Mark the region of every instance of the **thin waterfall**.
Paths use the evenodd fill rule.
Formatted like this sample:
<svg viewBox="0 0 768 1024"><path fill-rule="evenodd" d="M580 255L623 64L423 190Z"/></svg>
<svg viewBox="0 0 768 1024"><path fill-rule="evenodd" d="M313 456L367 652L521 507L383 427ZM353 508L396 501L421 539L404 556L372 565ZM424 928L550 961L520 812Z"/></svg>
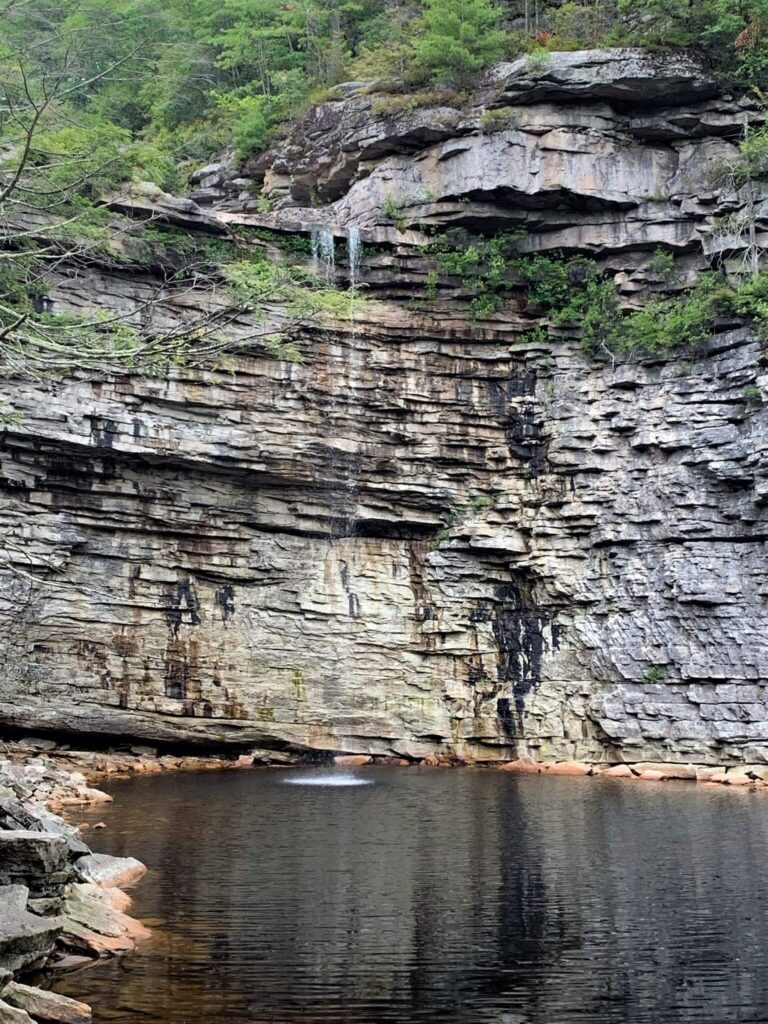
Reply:
<svg viewBox="0 0 768 1024"><path fill-rule="evenodd" d="M355 225L351 225L348 231L348 249L349 271L349 285L352 290L356 287L359 279L361 260L361 240L360 229Z"/></svg>
<svg viewBox="0 0 768 1024"><path fill-rule="evenodd" d="M359 445L350 450L354 429L355 404L362 377L362 353L357 342L357 329L353 310L350 319L350 330L346 341L340 336L330 342L329 364L330 398L327 417L328 443L328 477L339 488L329 510L334 518L330 536L338 538L354 535L356 524L356 498L359 485L360 460ZM334 287L336 280L336 250L334 233L331 227L319 225L311 229L310 239L313 269L316 277L328 287ZM348 285L351 292L359 285L362 261L361 233L359 227L351 225L347 233Z"/></svg>
<svg viewBox="0 0 768 1024"><path fill-rule="evenodd" d="M359 345L353 294L350 315L350 329L345 368L345 391L349 424L353 423L353 404L359 391L363 376L362 353ZM356 528L356 513L361 463L360 447L358 443L354 452L350 452L346 465L344 505L346 509L342 524L345 537L354 535ZM356 225L352 225L348 228L347 241L349 290L353 293L359 283L362 252L360 228Z"/></svg>
<svg viewBox="0 0 768 1024"><path fill-rule="evenodd" d="M316 275L324 279L326 286L333 287L335 282L335 241L333 232L329 227L319 226L311 229L310 239L313 267Z"/></svg>
<svg viewBox="0 0 768 1024"><path fill-rule="evenodd" d="M311 251L313 270L316 276L319 276L320 269L319 256L319 228L313 226L310 232L310 241Z"/></svg>

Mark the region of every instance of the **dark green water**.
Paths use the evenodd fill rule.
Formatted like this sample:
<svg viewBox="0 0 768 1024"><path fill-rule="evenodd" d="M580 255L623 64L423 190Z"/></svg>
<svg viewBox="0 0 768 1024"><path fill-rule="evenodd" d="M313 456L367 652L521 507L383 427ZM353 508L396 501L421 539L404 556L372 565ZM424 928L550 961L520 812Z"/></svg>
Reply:
<svg viewBox="0 0 768 1024"><path fill-rule="evenodd" d="M150 874L134 891L136 916L157 921L153 938L128 957L68 977L56 987L94 1004L96 1022L184 1024L407 1024L724 1024L768 1021L768 795L697 789L687 784L630 784L606 780L529 777L479 770L369 769L356 773L373 784L347 787L288 785L299 773L267 770L157 776L114 785L115 805L91 812L109 825L91 839L104 852L136 855L150 866Z"/></svg>

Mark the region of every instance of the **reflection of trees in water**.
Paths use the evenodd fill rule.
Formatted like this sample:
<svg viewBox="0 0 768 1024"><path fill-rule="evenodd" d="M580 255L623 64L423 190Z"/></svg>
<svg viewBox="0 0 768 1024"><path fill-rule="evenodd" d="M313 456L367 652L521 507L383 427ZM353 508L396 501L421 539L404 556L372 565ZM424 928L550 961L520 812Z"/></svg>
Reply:
<svg viewBox="0 0 768 1024"><path fill-rule="evenodd" d="M141 855L156 868L136 891L138 912L169 919L147 950L87 976L112 1012L102 1018L125 1024L142 1016L175 1024L339 1021L399 1024L549 1024L576 1019L591 1024L669 1024L672 1020L719 1024L735 1019L732 1007L764 1007L768 995L763 940L768 924L768 877L763 857L768 819L735 796L577 780L512 778L500 772L381 772L376 786L349 791L281 787L272 772L149 779L120 788L107 835L112 852ZM72 994L89 994L79 978L70 984Z"/></svg>

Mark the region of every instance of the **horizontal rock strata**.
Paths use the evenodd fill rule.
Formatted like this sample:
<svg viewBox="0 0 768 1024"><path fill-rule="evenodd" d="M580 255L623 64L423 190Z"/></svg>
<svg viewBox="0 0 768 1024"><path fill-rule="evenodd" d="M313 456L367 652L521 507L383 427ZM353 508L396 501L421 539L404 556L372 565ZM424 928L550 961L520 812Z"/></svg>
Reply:
<svg viewBox="0 0 768 1024"><path fill-rule="evenodd" d="M724 97L690 57L617 52L555 55L546 67L524 62L497 68L469 104L394 111L362 88L314 109L288 138L244 169L214 164L196 176L196 199L177 203L146 188L112 198L117 211L206 233L256 227L272 241L325 228L340 243L358 228L367 247L361 273L366 299L350 324L305 326L294 339L305 360L297 365L254 347L215 369L178 368L166 379L76 377L52 394L30 382L13 383L14 404L23 417L0 440L0 524L15 566L0 593L0 722L18 727L180 743L252 745L269 750L504 761L527 754L558 760L751 763L768 760L766 473L763 353L755 335L738 323L722 323L706 347L678 358L613 365L584 356L568 332L536 333L522 285L501 312L472 323L461 282L442 276L429 300L424 287L433 265L421 247L434 229L455 226L484 233L524 226L523 250L593 255L631 305L665 289L650 261L658 246L677 255L676 286L690 285L713 258L740 259L746 241L721 232L722 219L753 205L759 242L767 229L768 202L722 183L746 124L761 121L756 106ZM93 267L61 272L52 308L72 311L137 309L158 286L149 268ZM219 301L215 292L167 288L150 326L166 327ZM259 214L248 186L257 184L273 197L275 213ZM348 246L338 245L337 283L349 282ZM228 329L245 336L253 324L241 316Z"/></svg>

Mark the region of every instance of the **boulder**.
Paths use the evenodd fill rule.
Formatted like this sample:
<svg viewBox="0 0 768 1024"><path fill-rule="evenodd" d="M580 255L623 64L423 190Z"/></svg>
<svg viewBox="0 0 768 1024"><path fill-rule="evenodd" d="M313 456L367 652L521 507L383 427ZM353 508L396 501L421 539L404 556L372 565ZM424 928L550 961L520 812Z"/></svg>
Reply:
<svg viewBox="0 0 768 1024"><path fill-rule="evenodd" d="M50 953L63 925L62 919L38 917L27 910L28 888L18 885L0 887L0 968L15 972L42 964Z"/></svg>
<svg viewBox="0 0 768 1024"><path fill-rule="evenodd" d="M56 741L51 739L31 736L29 737L23 737L19 742L19 746L22 747L42 751L50 751L55 749L58 745Z"/></svg>
<svg viewBox="0 0 768 1024"><path fill-rule="evenodd" d="M33 1020L25 1011L12 1006L4 1001L0 1001L0 1024L34 1024Z"/></svg>
<svg viewBox="0 0 768 1024"><path fill-rule="evenodd" d="M73 794L59 796L56 802L61 806L71 806L112 802L113 798L109 795L97 789L86 787L79 787Z"/></svg>
<svg viewBox="0 0 768 1024"><path fill-rule="evenodd" d="M720 776L725 777L725 766L698 766L696 774L697 781L703 783L721 781Z"/></svg>
<svg viewBox="0 0 768 1024"><path fill-rule="evenodd" d="M741 769L731 769L727 772L723 781L730 786L746 786L753 785L754 781L746 771Z"/></svg>
<svg viewBox="0 0 768 1024"><path fill-rule="evenodd" d="M146 872L146 866L136 859L131 857L123 858L114 857L104 854L89 854L78 859L74 865L76 874L81 881L94 883L106 887L123 887L131 884L143 876Z"/></svg>
<svg viewBox="0 0 768 1024"><path fill-rule="evenodd" d="M27 908L30 912L43 917L55 917L60 915L64 901L64 892L62 891L60 895L50 897L36 898L30 898L27 904Z"/></svg>
<svg viewBox="0 0 768 1024"><path fill-rule="evenodd" d="M150 932L140 922L132 918L110 903L109 899L102 898L102 893L109 892L91 884L77 884L70 887L66 903L64 932L72 921L102 936L117 938L126 935L136 939L149 937Z"/></svg>
<svg viewBox="0 0 768 1024"><path fill-rule="evenodd" d="M131 951L135 946L134 941L126 935L114 936L106 936L92 930L69 917L65 922L60 940L63 945L72 950L94 957L110 957Z"/></svg>
<svg viewBox="0 0 768 1024"><path fill-rule="evenodd" d="M13 982L3 995L3 1000L11 1006L24 1011L36 1020L46 1022L57 1022L57 1024L89 1024L92 1018L91 1008L86 1004L52 992Z"/></svg>
<svg viewBox="0 0 768 1024"><path fill-rule="evenodd" d="M666 779L678 779L695 781L697 777L697 766L690 764L677 764L662 762L640 762L633 765L634 770L639 773L650 771L661 772Z"/></svg>
<svg viewBox="0 0 768 1024"><path fill-rule="evenodd" d="M34 897L56 895L68 878L68 845L64 837L50 833L26 830L0 830L0 884L9 885L20 883L27 886Z"/></svg>
<svg viewBox="0 0 768 1024"><path fill-rule="evenodd" d="M41 806L33 806L14 799L0 799L0 830L9 831L21 830L47 833L65 837L70 859L90 853L90 848L80 839L79 830Z"/></svg>
<svg viewBox="0 0 768 1024"><path fill-rule="evenodd" d="M532 774L536 774L541 773L543 767L528 758L522 758L514 761L505 763L501 765L501 770L519 773Z"/></svg>
<svg viewBox="0 0 768 1024"><path fill-rule="evenodd" d="M99 899L102 904L114 910L126 913L133 901L130 895L121 889L113 887L111 888L105 888L87 883L80 885L72 886L73 890L88 889L94 897Z"/></svg>

